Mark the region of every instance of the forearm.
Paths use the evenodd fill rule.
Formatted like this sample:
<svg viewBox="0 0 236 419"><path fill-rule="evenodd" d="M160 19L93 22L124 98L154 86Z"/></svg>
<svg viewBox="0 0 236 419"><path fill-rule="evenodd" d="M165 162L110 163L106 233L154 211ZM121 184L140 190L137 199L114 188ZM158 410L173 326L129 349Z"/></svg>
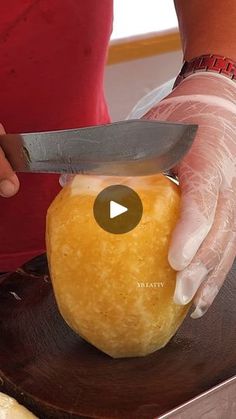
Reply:
<svg viewBox="0 0 236 419"><path fill-rule="evenodd" d="M233 0L175 0L175 5L178 18L182 42L184 58L186 61L198 56L209 53L222 55L230 58L236 61L236 23L236 2Z"/></svg>

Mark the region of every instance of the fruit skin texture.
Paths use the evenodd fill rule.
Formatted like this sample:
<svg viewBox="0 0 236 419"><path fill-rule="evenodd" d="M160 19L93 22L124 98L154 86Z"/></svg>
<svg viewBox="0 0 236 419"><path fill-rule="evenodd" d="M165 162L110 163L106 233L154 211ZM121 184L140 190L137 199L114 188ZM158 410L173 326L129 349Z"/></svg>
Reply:
<svg viewBox="0 0 236 419"><path fill-rule="evenodd" d="M190 306L175 305L173 301L176 273L168 264L168 250L171 234L179 216L180 194L178 187L170 180L160 174L155 176L126 178L77 175L59 194L49 208L47 216L47 252L50 272L59 309L67 324L83 338L104 352L115 358L145 356L165 346L181 324ZM142 200L143 214L141 221L132 231L119 235L109 233L100 228L93 217L93 205L97 195L106 187L115 184L124 184L134 189Z"/></svg>

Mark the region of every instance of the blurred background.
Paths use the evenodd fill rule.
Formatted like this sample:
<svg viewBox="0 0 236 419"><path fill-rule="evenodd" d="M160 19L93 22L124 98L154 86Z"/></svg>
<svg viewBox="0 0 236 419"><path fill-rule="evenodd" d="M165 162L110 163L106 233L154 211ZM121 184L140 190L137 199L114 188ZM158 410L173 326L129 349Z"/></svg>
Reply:
<svg viewBox="0 0 236 419"><path fill-rule="evenodd" d="M105 76L105 84L106 96L109 104L112 121L124 119L139 99L152 90L166 81L176 76L180 69L182 61L182 55L178 30L178 26L173 0L114 0L114 22Z"/></svg>

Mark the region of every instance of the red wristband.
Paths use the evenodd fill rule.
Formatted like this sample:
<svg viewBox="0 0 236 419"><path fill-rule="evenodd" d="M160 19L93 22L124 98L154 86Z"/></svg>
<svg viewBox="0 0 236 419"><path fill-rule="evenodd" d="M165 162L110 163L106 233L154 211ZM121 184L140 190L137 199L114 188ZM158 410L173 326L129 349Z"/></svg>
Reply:
<svg viewBox="0 0 236 419"><path fill-rule="evenodd" d="M189 61L185 61L182 68L180 73L176 79L175 83L173 88L177 87L178 84L187 77L197 72L214 72L223 75L232 80L236 80L236 62L230 59L223 56L218 55L208 54L209 55L204 55L194 58Z"/></svg>

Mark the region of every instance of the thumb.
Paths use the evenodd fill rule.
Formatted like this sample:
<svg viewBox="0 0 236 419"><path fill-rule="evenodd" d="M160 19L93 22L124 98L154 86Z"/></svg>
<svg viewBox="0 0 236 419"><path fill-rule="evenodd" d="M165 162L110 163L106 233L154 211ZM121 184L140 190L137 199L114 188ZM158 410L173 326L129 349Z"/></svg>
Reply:
<svg viewBox="0 0 236 419"><path fill-rule="evenodd" d="M5 155L3 151L0 146L0 196L6 198L14 196L18 191L19 189L19 181L15 173L7 160ZM0 135L5 134L5 132L4 128L0 123Z"/></svg>
<svg viewBox="0 0 236 419"><path fill-rule="evenodd" d="M193 166L190 167L187 163L183 163L178 173L179 177L181 192L181 207L180 218L172 235L168 258L170 264L175 270L180 271L184 269L189 265L211 228L213 223L217 205L220 181L216 175L204 174L204 171L201 167L201 171Z"/></svg>

